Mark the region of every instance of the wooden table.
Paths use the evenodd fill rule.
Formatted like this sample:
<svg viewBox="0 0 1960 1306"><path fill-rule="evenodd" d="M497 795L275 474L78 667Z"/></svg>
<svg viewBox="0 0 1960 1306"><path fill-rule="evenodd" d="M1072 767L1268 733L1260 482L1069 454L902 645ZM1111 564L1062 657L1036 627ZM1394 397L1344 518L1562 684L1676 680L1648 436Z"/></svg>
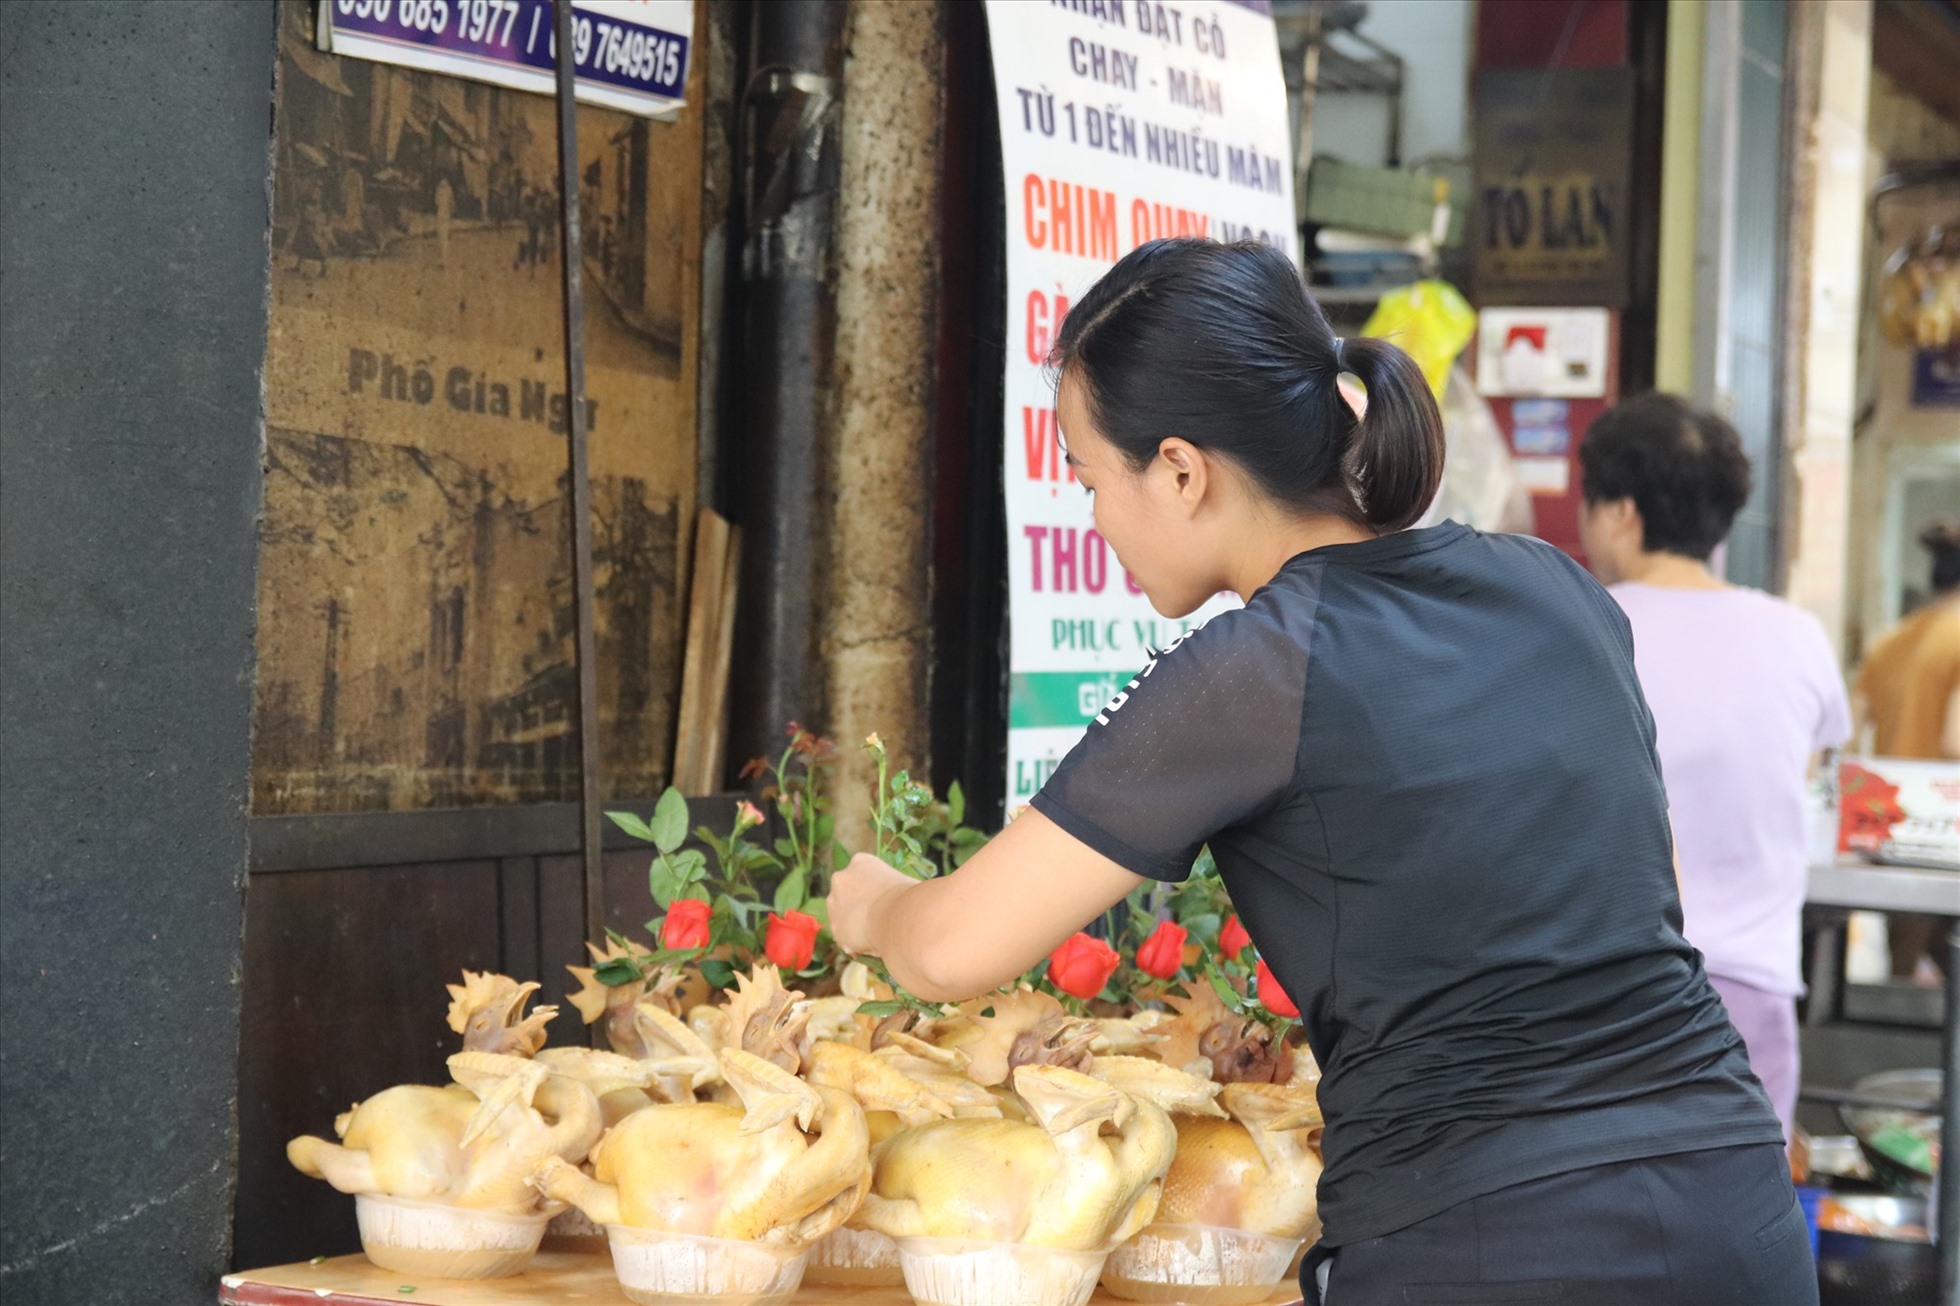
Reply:
<svg viewBox="0 0 1960 1306"><path fill-rule="evenodd" d="M526 1273L506 1279L473 1281L415 1280L376 1267L363 1256L351 1255L230 1275L221 1279L220 1306L368 1306L379 1302L415 1306L544 1306L548 1303L586 1303L590 1306L632 1306L615 1281L610 1259L604 1254L541 1252ZM829 1289L808 1285L795 1297L795 1306L914 1306L904 1289ZM1297 1288L1286 1283L1262 1306L1301 1306ZM1092 1300L1092 1306L1126 1306L1100 1289Z"/></svg>

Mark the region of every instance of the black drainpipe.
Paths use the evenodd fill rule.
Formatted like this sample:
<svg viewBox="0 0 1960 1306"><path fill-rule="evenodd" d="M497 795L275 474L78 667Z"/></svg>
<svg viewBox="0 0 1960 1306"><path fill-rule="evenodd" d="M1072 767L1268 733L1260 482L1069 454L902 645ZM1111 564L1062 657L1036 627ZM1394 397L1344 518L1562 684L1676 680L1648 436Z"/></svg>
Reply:
<svg viewBox="0 0 1960 1306"><path fill-rule="evenodd" d="M742 262L744 332L735 384L744 411L730 474L732 499L743 536L728 753L731 769L752 757L780 752L783 725L792 718L820 729L826 716L816 628L816 595L823 551L818 507L827 497L820 482L820 441L826 428L835 333L835 288L831 252L840 163L839 125L847 0L764 0L753 7L751 70L743 105L744 243Z"/></svg>

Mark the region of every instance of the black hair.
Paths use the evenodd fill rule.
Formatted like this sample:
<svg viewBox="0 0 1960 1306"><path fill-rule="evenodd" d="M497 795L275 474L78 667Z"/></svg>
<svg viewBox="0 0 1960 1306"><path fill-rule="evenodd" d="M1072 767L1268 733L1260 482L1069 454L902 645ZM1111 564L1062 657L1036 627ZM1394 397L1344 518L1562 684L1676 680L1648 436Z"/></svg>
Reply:
<svg viewBox="0 0 1960 1306"><path fill-rule="evenodd" d="M1960 586L1960 517L1931 524L1919 535L1919 543L1932 555L1931 588L1936 595Z"/></svg>
<svg viewBox="0 0 1960 1306"><path fill-rule="evenodd" d="M1642 519L1644 551L1679 555L1706 561L1728 533L1751 490L1751 468L1737 431L1727 420L1670 394L1651 392L1619 403L1594 419L1579 449L1582 495L1588 504L1631 498Z"/></svg>
<svg viewBox="0 0 1960 1306"><path fill-rule="evenodd" d="M1427 510L1440 484L1445 450L1440 413L1422 371L1404 352L1382 340L1355 338L1339 341L1286 255L1263 243L1177 238L1146 242L1117 262L1067 314L1049 358L1057 375L1078 377L1098 428L1136 470L1149 465L1166 438L1179 437L1235 463L1274 501L1297 512L1329 512L1383 532L1407 528ZM1367 388L1366 415L1358 421L1338 391L1337 376L1352 372Z"/></svg>

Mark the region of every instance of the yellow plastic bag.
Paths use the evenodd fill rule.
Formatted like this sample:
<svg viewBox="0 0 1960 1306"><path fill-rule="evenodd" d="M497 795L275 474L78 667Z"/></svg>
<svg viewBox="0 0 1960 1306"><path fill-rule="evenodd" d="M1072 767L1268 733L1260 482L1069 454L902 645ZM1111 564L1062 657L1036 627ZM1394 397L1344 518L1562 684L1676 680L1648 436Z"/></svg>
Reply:
<svg viewBox="0 0 1960 1306"><path fill-rule="evenodd" d="M1443 398L1452 365L1473 336L1477 320L1476 312L1453 286L1439 279L1428 279L1392 291L1383 296L1361 332L1365 336L1387 339L1411 355L1423 372L1439 403Z"/></svg>

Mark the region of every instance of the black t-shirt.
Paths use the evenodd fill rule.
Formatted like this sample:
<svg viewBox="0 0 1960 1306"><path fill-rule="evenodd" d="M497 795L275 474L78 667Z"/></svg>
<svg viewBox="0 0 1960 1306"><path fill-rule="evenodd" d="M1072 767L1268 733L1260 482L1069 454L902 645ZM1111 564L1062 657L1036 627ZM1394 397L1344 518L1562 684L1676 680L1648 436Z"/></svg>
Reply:
<svg viewBox="0 0 1960 1306"><path fill-rule="evenodd" d="M1636 680L1629 625L1617 605L1580 567L1546 543L1449 524L1300 554L1240 609L1220 615L1160 656L1099 716L1032 803L1064 829L1139 875L1179 881L1206 842L1261 954L1296 1004L1324 1076L1318 1092L1327 1123L1320 1201L1329 1246L1387 1234L1481 1193L1579 1167L1781 1138L1779 1126L1695 951L1684 941L1653 724Z"/></svg>

